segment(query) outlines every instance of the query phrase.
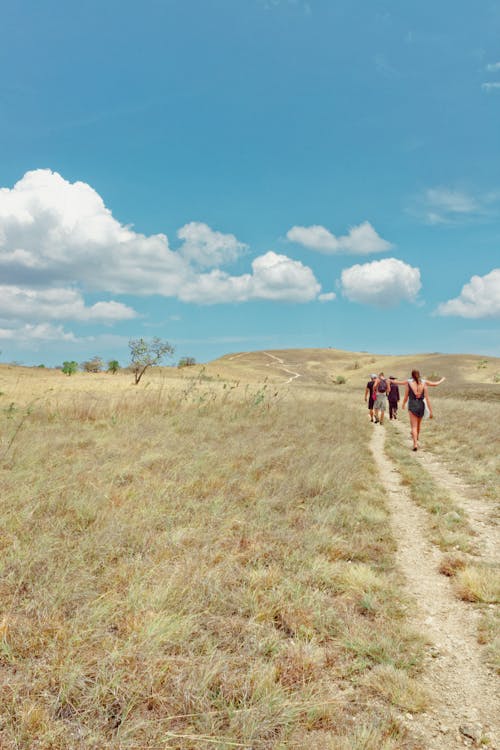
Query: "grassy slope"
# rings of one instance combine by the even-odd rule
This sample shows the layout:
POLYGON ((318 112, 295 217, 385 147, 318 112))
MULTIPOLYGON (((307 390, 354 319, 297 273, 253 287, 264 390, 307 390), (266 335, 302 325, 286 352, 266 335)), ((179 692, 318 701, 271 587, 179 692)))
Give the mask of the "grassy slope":
MULTIPOLYGON (((406 603, 392 565, 393 540, 389 536, 383 494, 373 479, 373 466, 367 450, 369 433, 364 412, 347 407, 366 382, 366 370, 409 366, 401 360, 330 351, 274 352, 304 373, 303 386, 287 390, 269 385, 286 377, 264 355, 220 360, 204 368, 152 373, 141 388, 134 388, 126 375, 64 377, 59 373, 0 367, 1 413, 1 565, 0 738, 2 747, 75 748, 179 747, 328 748, 415 748, 398 721, 398 711, 420 711, 426 702, 417 685, 422 641, 404 625, 406 603), (345 387, 331 388, 331 377, 343 372, 349 379, 345 387)), ((465 375, 475 372, 477 357, 464 366, 465 375)))

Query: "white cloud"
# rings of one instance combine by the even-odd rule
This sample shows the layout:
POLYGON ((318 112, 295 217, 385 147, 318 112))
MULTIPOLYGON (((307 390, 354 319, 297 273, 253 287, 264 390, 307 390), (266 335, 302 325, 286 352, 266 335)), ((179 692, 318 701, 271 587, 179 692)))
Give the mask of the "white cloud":
POLYGON ((482 90, 487 92, 487 93, 500 89, 500 82, 485 82, 481 84, 481 86, 482 90))
POLYGON ((100 196, 87 184, 80 182, 70 183, 49 169, 29 172, 11 189, 0 189, 0 264, 4 281, 22 286, 44 286, 80 283, 88 290, 141 294, 148 293, 173 294, 189 272, 186 261, 178 254, 170 250, 166 236, 162 234, 146 237, 119 223, 105 206, 100 196))
POLYGON ((58 342, 62 341, 67 342, 76 342, 77 340, 73 333, 65 331, 62 326, 56 326, 46 323, 40 324, 25 324, 24 326, 16 328, 0 328, 0 340, 14 341, 17 345, 29 342, 38 343, 58 342))
POLYGON ((426 191, 426 197, 429 204, 450 213, 472 213, 478 210, 478 204, 476 199, 462 191, 441 187, 438 188, 431 188, 426 191))
POLYGON ((414 302, 421 287, 420 273, 419 269, 411 266, 395 258, 389 258, 364 264, 358 264, 343 270, 341 276, 341 285, 343 294, 351 301, 381 307, 392 307, 403 301, 414 302))
POLYGON ((40 320, 73 320, 103 322, 108 323, 135 318, 137 314, 133 309, 125 305, 114 301, 106 302, 99 302, 90 307, 86 307, 82 295, 74 289, 54 288, 45 290, 22 288, 14 286, 0 285, 0 318, 5 317, 18 320, 29 320, 35 317, 40 320))
POLYGON ((473 193, 469 191, 444 186, 440 186, 427 189, 418 199, 415 213, 422 218, 429 224, 454 224, 466 222, 490 215, 495 212, 495 204, 499 202, 498 192, 493 192, 473 193))
POLYGON ((202 267, 215 267, 235 261, 247 248, 246 244, 239 242, 233 234, 225 234, 212 230, 206 223, 192 222, 187 224, 177 231, 177 236, 184 241, 179 251, 184 258, 202 267))
POLYGON ((487 65, 486 66, 486 70, 490 72, 493 72, 500 71, 500 62, 494 62, 496 63, 491 63, 487 65))
POLYGON ((444 316, 457 316, 467 318, 491 318, 500 317, 500 269, 494 269, 484 276, 473 275, 469 282, 464 285, 459 296, 446 302, 440 304, 437 309, 437 314, 444 316))
POLYGON ((313 225, 308 227, 294 226, 287 233, 287 239, 319 252, 327 254, 333 254, 343 252, 366 254, 387 251, 392 247, 391 243, 381 238, 369 222, 365 221, 359 225, 350 228, 347 235, 337 237, 324 227, 320 225, 313 225))
POLYGON ((150 295, 156 294, 192 302, 215 303, 261 299, 304 302, 317 298, 321 288, 310 268, 285 256, 271 252, 254 259, 251 273, 234 276, 220 270, 217 266, 234 261, 248 248, 232 234, 222 234, 199 222, 187 223, 177 233, 182 242, 178 250, 172 250, 165 234, 143 235, 117 221, 94 189, 84 182, 70 183, 57 173, 45 169, 28 172, 12 189, 0 188, 0 270, 6 293, 3 308, 14 307, 19 318, 21 306, 26 305, 25 320, 30 314, 38 320, 72 319, 110 322, 134 317, 134 310, 118 302, 99 302, 87 308, 81 293, 100 291, 115 294, 150 295))
POLYGON ((242 302, 252 300, 264 300, 306 302, 315 299, 322 289, 310 268, 283 255, 270 251, 252 261, 252 273, 234 277, 216 268, 209 273, 199 275, 179 291, 179 298, 186 302, 197 302, 207 304, 221 301, 230 302, 242 302))

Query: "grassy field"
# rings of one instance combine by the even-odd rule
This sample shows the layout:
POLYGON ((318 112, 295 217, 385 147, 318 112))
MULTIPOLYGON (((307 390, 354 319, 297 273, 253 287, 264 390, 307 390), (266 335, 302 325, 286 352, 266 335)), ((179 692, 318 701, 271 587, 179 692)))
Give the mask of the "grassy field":
MULTIPOLYGON (((424 710, 428 700, 418 681, 426 644, 407 625, 410 608, 394 565, 395 540, 390 537, 384 494, 377 481, 368 445, 371 432, 361 398, 368 371, 395 368, 404 376, 408 361, 337 351, 286 352, 287 367, 302 374, 290 387, 277 362, 260 353, 219 360, 204 367, 156 370, 135 388, 128 374, 63 376, 60 372, 0 366, 0 549, 0 747, 5 748, 69 749, 168 748, 305 748, 345 750, 388 750, 421 748, 408 732, 403 717, 424 710), (348 381, 343 386, 332 385, 340 374, 348 381)), ((488 366, 476 369, 478 357, 447 363, 438 355, 429 355, 425 366, 468 390, 475 415, 498 390, 488 366)), ((463 472, 494 496, 496 466, 491 448, 491 424, 481 415, 482 438, 491 449, 476 452, 474 474, 463 472)), ((441 448, 456 410, 443 385, 433 439, 446 460, 459 466, 451 448, 441 448)))

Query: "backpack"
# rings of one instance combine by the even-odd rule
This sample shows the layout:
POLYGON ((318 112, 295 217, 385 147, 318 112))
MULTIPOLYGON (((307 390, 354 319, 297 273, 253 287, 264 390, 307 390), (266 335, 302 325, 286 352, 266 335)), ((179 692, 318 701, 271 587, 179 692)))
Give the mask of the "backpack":
POLYGON ((387 390, 387 383, 385 379, 381 378, 379 383, 378 386, 378 392, 381 393, 385 393, 387 390))

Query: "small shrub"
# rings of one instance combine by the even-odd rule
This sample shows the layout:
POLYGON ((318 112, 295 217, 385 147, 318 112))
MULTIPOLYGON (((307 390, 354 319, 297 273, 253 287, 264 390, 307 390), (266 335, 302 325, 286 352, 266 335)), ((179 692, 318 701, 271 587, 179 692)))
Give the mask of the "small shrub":
POLYGON ((77 372, 78 368, 78 363, 75 361, 65 361, 64 363, 63 361, 62 372, 65 374, 69 376, 77 372))
POLYGON ((464 601, 488 603, 492 604, 500 602, 500 575, 498 571, 490 568, 470 565, 466 567, 457 574, 456 580, 457 582, 456 589, 458 597, 464 601))
POLYGON ((196 364, 196 359, 193 357, 181 357, 179 361, 177 366, 180 368, 188 367, 193 366, 196 364))
POLYGON ((449 577, 453 577, 457 575, 457 572, 464 569, 466 565, 466 561, 463 556, 453 555, 450 554, 445 556, 442 560, 439 567, 439 572, 443 575, 449 577))

